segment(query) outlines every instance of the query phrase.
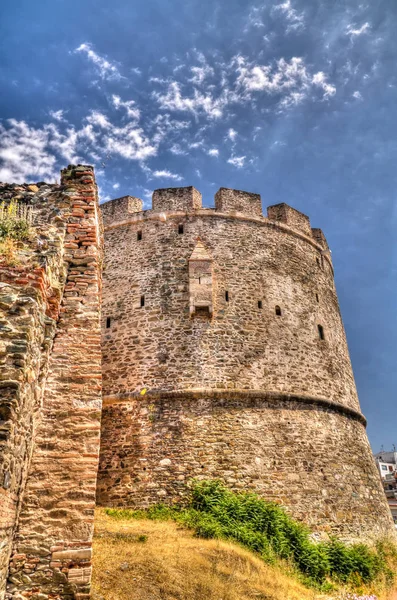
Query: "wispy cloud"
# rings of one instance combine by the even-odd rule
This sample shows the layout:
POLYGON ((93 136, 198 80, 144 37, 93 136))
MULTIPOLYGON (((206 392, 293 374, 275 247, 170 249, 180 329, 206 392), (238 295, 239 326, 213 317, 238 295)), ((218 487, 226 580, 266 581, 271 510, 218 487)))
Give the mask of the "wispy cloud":
POLYGON ((214 73, 214 69, 207 64, 204 64, 200 67, 195 66, 191 67, 192 77, 188 80, 197 86, 203 83, 205 79, 211 77, 214 73))
POLYGON ((116 95, 112 95, 112 100, 113 106, 117 109, 124 108, 129 118, 138 121, 140 117, 140 110, 138 109, 134 100, 122 101, 120 97, 116 95))
POLYGON ((364 34, 368 34, 370 29, 370 25, 369 22, 365 22, 361 27, 354 27, 353 25, 349 25, 346 30, 346 35, 350 36, 351 38, 352 39, 360 36, 364 34))
POLYGON ((294 57, 289 60, 282 58, 269 64, 259 64, 242 55, 236 55, 228 64, 216 63, 210 68, 219 74, 217 87, 211 84, 206 85, 204 80, 200 79, 200 89, 194 86, 193 91, 186 86, 192 79, 166 81, 164 91, 154 91, 153 96, 161 110, 165 111, 189 113, 197 119, 202 116, 216 120, 224 116, 229 106, 243 104, 249 102, 254 95, 262 93, 268 95, 279 96, 280 107, 285 109, 301 102, 310 96, 314 97, 313 91, 320 89, 323 93, 320 99, 327 99, 335 94, 336 88, 329 80, 323 71, 313 72, 301 57, 294 57))
POLYGON ((169 149, 172 154, 177 155, 186 155, 187 153, 181 146, 180 144, 175 143, 174 145, 173 143, 169 149))
POLYGON ((219 150, 216 148, 212 148, 208 150, 207 154, 210 156, 214 157, 218 157, 219 155, 219 150))
POLYGON ((157 101, 161 108, 174 111, 189 112, 196 116, 204 113, 211 118, 217 119, 222 116, 224 107, 228 104, 226 97, 215 98, 209 93, 203 93, 196 89, 190 97, 183 95, 180 84, 173 80, 169 85, 165 93, 154 92, 153 96, 157 101))
POLYGON ((37 129, 29 126, 26 122, 9 119, 7 129, 0 123, 0 158, 2 165, 0 168, 0 181, 9 182, 24 182, 32 176, 36 178, 46 178, 53 181, 57 176, 55 168, 56 159, 52 152, 48 149, 49 133, 46 129, 37 129))
POLYGON ((288 24, 287 28, 287 32, 293 30, 300 30, 305 27, 304 14, 297 11, 292 5, 291 0, 287 0, 284 2, 274 6, 272 10, 273 14, 274 13, 280 12, 286 19, 288 24))
POLYGON ((153 177, 171 179, 176 181, 180 181, 184 178, 183 177, 179 175, 168 170, 164 169, 165 170, 156 170, 152 172, 153 177))
POLYGON ((237 156, 233 156, 229 158, 227 162, 237 168, 241 168, 244 166, 246 158, 246 156, 242 156, 238 157, 237 156))
POLYGON ((52 118, 57 121, 61 122, 66 120, 64 117, 64 110, 60 109, 61 110, 54 111, 50 111, 49 113, 51 117, 52 118))
POLYGON ((94 51, 90 43, 84 43, 74 50, 75 53, 82 53, 86 55, 90 62, 94 64, 98 73, 103 80, 110 79, 119 80, 123 78, 116 64, 111 62, 94 51))
POLYGON ((271 95, 281 95, 280 106, 284 108, 301 103, 310 93, 314 88, 320 88, 323 92, 323 98, 328 98, 336 93, 336 87, 327 82, 327 77, 323 72, 311 73, 309 69, 302 58, 294 57, 289 61, 282 58, 277 61, 275 65, 261 65, 248 63, 246 59, 242 57, 238 57, 238 82, 245 92, 249 95, 253 92, 265 92, 271 95))

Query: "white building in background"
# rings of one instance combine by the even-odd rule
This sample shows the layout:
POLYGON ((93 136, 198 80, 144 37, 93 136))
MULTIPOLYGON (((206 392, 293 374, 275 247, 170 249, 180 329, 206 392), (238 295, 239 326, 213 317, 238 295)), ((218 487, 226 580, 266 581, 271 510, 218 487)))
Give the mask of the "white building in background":
POLYGON ((397 527, 397 452, 395 448, 391 451, 382 451, 374 455, 375 461, 377 465, 391 512, 395 523, 397 527))

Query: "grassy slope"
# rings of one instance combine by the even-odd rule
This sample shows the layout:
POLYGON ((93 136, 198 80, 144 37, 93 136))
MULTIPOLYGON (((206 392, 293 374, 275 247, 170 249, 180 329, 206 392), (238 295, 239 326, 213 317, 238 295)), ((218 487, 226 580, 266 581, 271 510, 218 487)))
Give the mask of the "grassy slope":
POLYGON ((98 509, 96 515, 96 531, 94 546, 93 600, 293 600, 314 600, 320 596, 277 568, 268 566, 259 558, 235 544, 214 540, 195 539, 191 532, 181 528, 175 523, 144 520, 115 520, 105 514, 104 509, 98 509), (139 536, 147 536, 147 541, 138 541, 139 536))
POLYGON ((105 514, 105 509, 97 509, 95 522, 93 588, 92 600, 320 600, 343 600, 347 598, 369 598, 375 591, 377 600, 397 600, 397 589, 386 591, 383 586, 369 587, 360 592, 364 595, 350 596, 341 588, 329 595, 319 593, 302 585, 286 566, 269 566, 253 553, 236 544, 215 540, 194 538, 192 532, 171 521, 162 521, 126 519, 115 519, 105 514))

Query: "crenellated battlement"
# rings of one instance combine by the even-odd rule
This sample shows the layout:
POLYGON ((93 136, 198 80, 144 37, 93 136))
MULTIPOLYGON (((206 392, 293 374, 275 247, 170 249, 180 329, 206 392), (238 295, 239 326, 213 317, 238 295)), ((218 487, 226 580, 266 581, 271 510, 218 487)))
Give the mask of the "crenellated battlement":
POLYGON ((152 209, 157 212, 181 210, 184 211, 192 211, 202 209, 202 196, 200 192, 192 186, 188 187, 170 188, 161 188, 154 191, 152 197, 152 209))
POLYGON ((112 223, 124 220, 131 215, 143 211, 143 201, 139 198, 127 195, 101 204, 101 209, 103 220, 105 226, 112 223))
POLYGON ((221 187, 215 195, 215 207, 216 211, 226 213, 232 213, 236 212, 246 214, 253 216, 261 217, 263 216, 262 209, 261 197, 259 194, 221 187))
POLYGON ((202 206, 202 195, 195 187, 165 188, 155 189, 152 196, 152 208, 144 211, 142 199, 131 196, 126 196, 102 203, 101 208, 105 227, 148 218, 153 218, 157 215, 164 213, 169 217, 171 212, 175 218, 175 213, 181 213, 210 216, 226 215, 230 217, 249 219, 266 223, 270 222, 281 225, 300 234, 312 239, 314 243, 322 247, 327 251, 329 250, 325 236, 321 229, 311 227, 310 220, 308 216, 285 203, 280 203, 267 207, 267 217, 263 214, 260 194, 222 187, 215 194, 215 206, 206 208, 202 206))

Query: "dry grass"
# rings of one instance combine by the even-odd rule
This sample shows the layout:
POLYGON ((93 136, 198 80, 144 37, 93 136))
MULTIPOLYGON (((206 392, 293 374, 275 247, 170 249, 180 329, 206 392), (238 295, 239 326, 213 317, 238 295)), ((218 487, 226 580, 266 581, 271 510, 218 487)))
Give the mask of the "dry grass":
POLYGON ((205 600, 314 600, 320 596, 277 568, 268 566, 256 556, 237 545, 216 540, 205 540, 194 538, 191 533, 174 523, 144 520, 115 520, 105 514, 104 509, 98 509, 96 515, 96 533, 94 543, 93 600, 205 600), (146 536, 146 541, 139 541, 139 536, 146 536))
MULTIPOLYGON (((115 519, 107 515, 104 509, 97 509, 95 525, 93 587, 92 600, 333 600, 378 598, 376 600, 397 600, 397 589, 389 590, 381 580, 371 586, 362 586, 356 595, 350 593, 342 586, 336 591, 328 595, 317 592, 302 585, 288 568, 269 566, 253 553, 233 543, 195 538, 191 532, 170 521, 115 519)), ((393 570, 397 571, 396 556, 387 561, 393 570)))

